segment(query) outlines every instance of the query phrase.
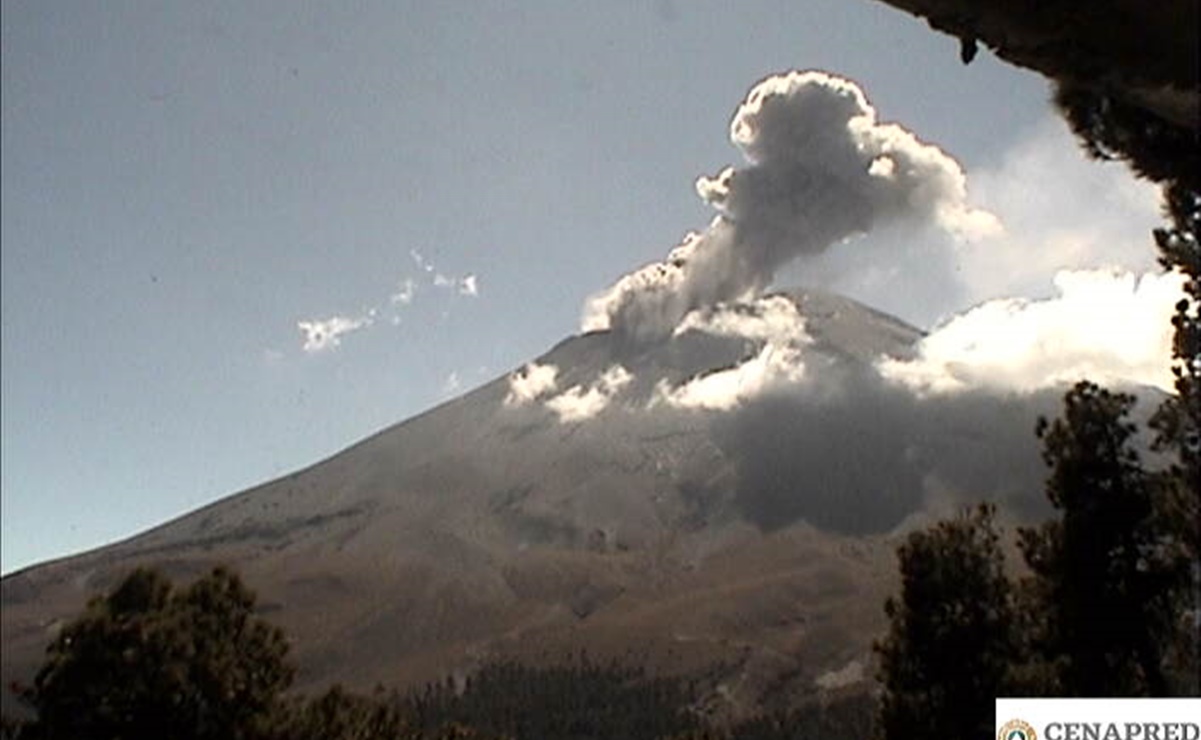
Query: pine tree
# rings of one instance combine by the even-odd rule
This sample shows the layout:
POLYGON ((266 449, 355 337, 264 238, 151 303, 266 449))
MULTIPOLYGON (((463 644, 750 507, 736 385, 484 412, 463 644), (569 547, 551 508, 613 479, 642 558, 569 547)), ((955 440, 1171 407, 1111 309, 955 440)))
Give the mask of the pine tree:
POLYGON ((1163 403, 1150 423, 1156 433, 1155 448, 1171 457, 1174 463, 1161 474, 1155 507, 1156 524, 1160 533, 1157 554, 1169 576, 1169 587, 1157 603, 1161 617, 1160 627, 1170 636, 1167 657, 1173 688, 1177 693, 1201 695, 1201 194, 1177 183, 1166 190, 1167 212, 1173 223, 1155 232, 1161 263, 1186 275, 1185 298, 1178 302, 1172 321, 1175 329, 1173 348, 1176 393, 1163 403))
POLYGON ((1031 617, 1029 633, 1036 661, 1045 663, 1050 684, 1039 689, 1061 695, 1086 696, 1132 696, 1167 693, 1149 606, 1162 588, 1162 573, 1154 557, 1153 478, 1144 469, 1132 442, 1138 428, 1127 419, 1136 399, 1131 395, 1112 392, 1083 381, 1065 396, 1064 417, 1049 423, 1040 419, 1038 434, 1043 439, 1044 457, 1051 469, 1046 492, 1060 518, 1019 532, 1021 549, 1033 575, 1026 584, 1022 613, 1031 617))
POLYGON ((887 600, 885 609, 890 621, 889 634, 874 647, 880 659, 880 674, 883 690, 878 713, 878 728, 885 739, 930 736, 970 739, 992 737, 994 697, 1003 694, 1015 650, 1010 585, 1004 573, 1004 560, 994 526, 994 508, 983 504, 976 509, 924 531, 914 532, 898 551, 902 581, 901 597, 887 600))

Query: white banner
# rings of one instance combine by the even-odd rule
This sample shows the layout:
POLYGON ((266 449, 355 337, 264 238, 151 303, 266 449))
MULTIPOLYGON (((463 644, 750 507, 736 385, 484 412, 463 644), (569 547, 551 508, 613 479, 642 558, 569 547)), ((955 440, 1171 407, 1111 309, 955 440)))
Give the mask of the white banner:
POLYGON ((1201 698, 1159 699, 1040 699, 998 698, 996 702, 996 728, 998 740, 1201 740, 1201 698))

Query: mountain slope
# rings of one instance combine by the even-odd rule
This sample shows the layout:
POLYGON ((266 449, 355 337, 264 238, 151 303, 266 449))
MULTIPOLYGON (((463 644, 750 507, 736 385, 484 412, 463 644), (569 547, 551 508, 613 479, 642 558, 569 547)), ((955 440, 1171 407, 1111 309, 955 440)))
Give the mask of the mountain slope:
POLYGON ((626 655, 673 673, 717 670, 722 685, 716 710, 738 712, 756 704, 860 687, 870 675, 870 641, 883 628, 882 601, 894 584, 894 539, 910 520, 979 496, 996 497, 1018 515, 1035 506, 1041 469, 1031 429, 1036 414, 1051 409, 1056 394, 1010 397, 966 394, 944 399, 919 399, 880 382, 870 365, 879 356, 907 357, 922 332, 847 299, 811 290, 786 294, 804 319, 805 389, 772 389, 720 411, 672 406, 664 392, 763 355, 765 343, 707 331, 686 331, 651 346, 639 346, 606 331, 566 339, 533 364, 555 368, 560 397, 604 404, 583 418, 559 415, 546 395, 526 404, 512 403, 513 383, 508 375, 402 424, 391 427, 310 468, 235 495, 123 542, 21 571, 0 581, 5 681, 28 680, 54 627, 137 564, 154 563, 176 577, 191 577, 219 562, 234 564, 259 593, 263 611, 293 635, 302 688, 340 681, 352 686, 407 685, 469 670, 491 655, 552 660, 584 648, 595 654, 626 655), (614 365, 622 368, 620 391, 603 390, 614 365))

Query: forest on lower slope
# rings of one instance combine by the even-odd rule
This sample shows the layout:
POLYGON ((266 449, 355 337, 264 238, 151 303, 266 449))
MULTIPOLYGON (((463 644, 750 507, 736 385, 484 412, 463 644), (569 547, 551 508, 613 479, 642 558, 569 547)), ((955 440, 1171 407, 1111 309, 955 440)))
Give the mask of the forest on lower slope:
POLYGON ((583 654, 541 667, 500 660, 488 663, 461 683, 449 680, 406 693, 379 689, 372 695, 355 694, 337 686, 311 698, 288 693, 295 674, 284 633, 257 614, 255 596, 234 572, 221 567, 181 589, 156 570, 137 569, 109 593, 91 600, 84 613, 65 627, 47 649, 47 659, 31 685, 13 688, 32 712, 31 719, 4 718, 3 737, 24 740, 70 738, 242 738, 246 740, 498 740, 505 738, 577 740, 654 740, 670 738, 861 738, 870 728, 870 696, 853 695, 802 711, 759 717, 733 727, 716 728, 707 723, 701 701, 713 688, 711 680, 652 676, 638 666, 594 660, 583 654))

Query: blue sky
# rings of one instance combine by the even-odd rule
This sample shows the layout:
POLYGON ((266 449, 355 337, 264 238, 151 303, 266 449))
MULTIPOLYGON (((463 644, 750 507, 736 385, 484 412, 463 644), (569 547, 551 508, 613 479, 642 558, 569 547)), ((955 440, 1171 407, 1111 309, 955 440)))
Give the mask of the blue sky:
POLYGON ((958 63, 958 43, 877 2, 826 0, 800 2, 100 3, 5 0, 3 17, 2 188, 2 571, 120 539, 221 497, 306 465, 525 362, 578 328, 583 301, 633 267, 661 257, 688 229, 704 227, 712 213, 695 195, 693 181, 739 159, 727 132, 732 112, 753 83, 785 69, 821 68, 857 80, 879 112, 957 157, 969 176, 969 194, 1002 215, 1012 243, 967 255, 954 289, 925 274, 914 255, 834 285, 927 327, 980 300, 1006 294, 1048 294, 1055 269, 1101 264, 1148 270, 1153 261, 1146 232, 1155 219, 1155 196, 1116 167, 1085 163, 1049 110, 1046 83, 983 54, 969 67, 958 63), (321 346, 297 326, 335 317, 362 325, 321 346))

